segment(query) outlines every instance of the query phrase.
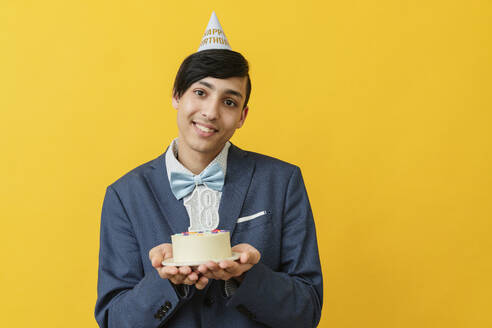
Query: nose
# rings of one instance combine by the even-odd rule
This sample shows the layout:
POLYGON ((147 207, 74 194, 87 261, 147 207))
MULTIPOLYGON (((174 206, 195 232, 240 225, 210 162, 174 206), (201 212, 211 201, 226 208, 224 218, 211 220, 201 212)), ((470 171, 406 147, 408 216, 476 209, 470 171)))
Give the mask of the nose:
POLYGON ((204 105, 201 110, 201 115, 211 121, 215 120, 217 119, 219 115, 220 103, 219 99, 215 99, 211 97, 210 97, 209 101, 207 101, 204 105))

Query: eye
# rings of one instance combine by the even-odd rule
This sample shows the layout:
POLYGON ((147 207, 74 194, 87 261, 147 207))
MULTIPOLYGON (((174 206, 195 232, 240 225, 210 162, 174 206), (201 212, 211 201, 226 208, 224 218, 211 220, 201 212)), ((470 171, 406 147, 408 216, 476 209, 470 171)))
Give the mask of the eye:
POLYGON ((238 105, 235 102, 230 99, 226 99, 224 102, 227 106, 232 107, 234 107, 238 105))
POLYGON ((197 89, 198 90, 194 90, 194 93, 199 96, 201 96, 205 95, 205 92, 203 90, 197 89))

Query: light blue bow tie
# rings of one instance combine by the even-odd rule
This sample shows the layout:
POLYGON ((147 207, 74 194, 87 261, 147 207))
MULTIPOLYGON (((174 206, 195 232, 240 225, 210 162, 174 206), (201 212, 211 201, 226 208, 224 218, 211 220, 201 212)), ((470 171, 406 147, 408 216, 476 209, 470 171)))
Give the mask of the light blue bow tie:
POLYGON ((221 191, 224 183, 224 175, 220 166, 216 161, 214 164, 206 168, 201 174, 197 175, 193 175, 185 173, 175 172, 171 172, 170 181, 171 190, 175 196, 178 200, 184 197, 192 192, 196 186, 203 184, 209 188, 214 190, 221 191))

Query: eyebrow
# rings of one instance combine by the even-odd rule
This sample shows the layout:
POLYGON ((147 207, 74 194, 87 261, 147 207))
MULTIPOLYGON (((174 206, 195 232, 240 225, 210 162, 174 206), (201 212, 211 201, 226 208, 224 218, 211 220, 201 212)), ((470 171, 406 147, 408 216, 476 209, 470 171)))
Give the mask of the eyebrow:
MULTIPOLYGON (((234 95, 240 98, 243 98, 242 94, 239 92, 235 90, 231 89, 226 89, 225 92, 227 94, 234 95)), ((203 85, 213 90, 215 90, 215 87, 211 84, 207 82, 203 81, 198 81, 198 83, 203 85)))

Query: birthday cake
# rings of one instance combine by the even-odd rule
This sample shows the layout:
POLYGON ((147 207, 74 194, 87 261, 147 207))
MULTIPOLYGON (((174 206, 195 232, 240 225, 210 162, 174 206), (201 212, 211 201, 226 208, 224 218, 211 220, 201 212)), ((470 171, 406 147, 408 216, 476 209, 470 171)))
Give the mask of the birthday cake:
POLYGON ((173 253, 173 257, 172 262, 177 263, 204 263, 210 261, 218 262, 225 259, 230 259, 234 256, 231 250, 230 239, 230 235, 229 231, 223 230, 211 230, 213 231, 186 232, 175 234, 171 236, 173 253))

